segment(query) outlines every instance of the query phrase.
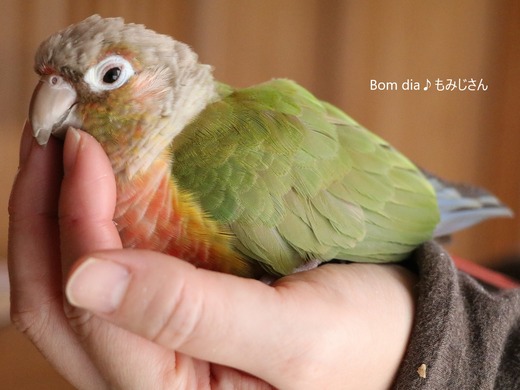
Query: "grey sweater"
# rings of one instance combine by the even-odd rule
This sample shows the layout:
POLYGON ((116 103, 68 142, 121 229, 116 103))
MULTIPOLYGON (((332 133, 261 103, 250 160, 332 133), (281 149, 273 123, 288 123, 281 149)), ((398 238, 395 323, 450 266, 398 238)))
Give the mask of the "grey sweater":
POLYGON ((416 251, 411 260, 419 275, 419 282, 416 287, 417 303, 415 322, 407 352, 397 375, 394 388, 402 389, 520 389, 520 289, 502 290, 486 287, 464 273, 457 271, 449 255, 439 246, 434 243, 427 243, 416 251))

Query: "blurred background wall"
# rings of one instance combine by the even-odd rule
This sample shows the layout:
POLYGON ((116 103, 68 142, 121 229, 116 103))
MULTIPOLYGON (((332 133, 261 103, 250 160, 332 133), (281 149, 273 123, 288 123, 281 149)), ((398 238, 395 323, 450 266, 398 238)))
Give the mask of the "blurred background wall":
MULTIPOLYGON (((515 0, 401 1, 271 0, 252 1, 240 0, 166 0, 128 1, 0 0, 0 133, 0 182, 0 256, 5 256, 7 231, 7 199, 17 165, 18 140, 36 78, 32 70, 34 52, 40 41, 52 33, 93 13, 109 16, 122 16, 128 21, 139 23, 188 43, 199 53, 201 61, 212 64, 218 79, 236 86, 245 86, 277 77, 293 78, 319 96, 339 106, 362 124, 389 141, 418 164, 448 179, 473 183, 487 187, 520 214, 520 25, 520 3, 515 0), (428 90, 402 91, 402 83, 410 79, 424 86, 427 79, 433 83, 438 79, 446 83, 448 79, 474 79, 488 86, 487 91, 436 91, 435 84, 428 90), (370 89, 370 80, 397 83, 399 90, 374 91, 370 89)), ((520 250, 520 218, 492 221, 456 236, 450 250, 454 253, 479 262, 489 262, 520 250)))

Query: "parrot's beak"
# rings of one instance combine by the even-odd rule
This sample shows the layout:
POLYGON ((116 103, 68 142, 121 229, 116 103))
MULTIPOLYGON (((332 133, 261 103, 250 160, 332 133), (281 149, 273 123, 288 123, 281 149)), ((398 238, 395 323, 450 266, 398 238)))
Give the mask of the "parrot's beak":
POLYGON ((52 134, 59 137, 64 136, 66 129, 70 126, 81 127, 80 122, 75 114, 75 106, 77 95, 73 87, 61 77, 56 75, 42 76, 32 95, 29 112, 29 120, 32 126, 34 136, 40 145, 45 145, 52 134))

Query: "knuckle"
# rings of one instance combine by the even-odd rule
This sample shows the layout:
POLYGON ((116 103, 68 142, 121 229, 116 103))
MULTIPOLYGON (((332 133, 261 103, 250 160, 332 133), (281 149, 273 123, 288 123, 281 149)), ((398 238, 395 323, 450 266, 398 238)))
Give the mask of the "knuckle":
POLYGON ((41 305, 37 310, 25 311, 16 309, 15 307, 12 307, 10 315, 11 317, 11 322, 15 328, 31 340, 36 346, 39 342, 50 329, 50 319, 51 317, 50 312, 51 310, 50 305, 41 305))
POLYGON ((157 343, 175 349, 189 342, 195 336, 204 312, 202 295, 197 293, 197 291, 188 287, 185 283, 180 283, 171 295, 171 297, 163 313, 157 320, 154 333, 151 339, 157 343))
POLYGON ((88 340, 95 333, 93 323, 93 315, 86 310, 74 307, 65 302, 64 305, 64 313, 69 325, 71 329, 76 335, 80 341, 84 342, 88 340))

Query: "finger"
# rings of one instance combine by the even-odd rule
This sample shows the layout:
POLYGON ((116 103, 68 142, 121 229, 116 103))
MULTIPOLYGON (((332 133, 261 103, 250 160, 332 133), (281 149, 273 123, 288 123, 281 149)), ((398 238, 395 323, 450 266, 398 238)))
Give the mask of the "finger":
POLYGON ((21 312, 32 312, 61 292, 61 280, 59 260, 59 242, 57 210, 59 191, 59 184, 62 174, 60 145, 53 139, 45 148, 39 147, 33 138, 30 126, 26 124, 23 132, 20 153, 20 166, 12 190, 9 202, 9 229, 8 252, 13 318, 18 319, 17 314, 21 312))
POLYGON ((113 222, 116 197, 115 181, 110 162, 104 151, 94 138, 88 134, 75 129, 68 129, 64 147, 64 176, 62 184, 59 210, 62 250, 65 273, 68 268, 77 258, 86 253, 96 250, 122 247, 117 229, 113 222))
POLYGON ((61 144, 52 137, 44 148, 40 146, 34 141, 29 123, 24 126, 20 151, 20 165, 12 190, 9 202, 9 222, 8 259, 11 293, 11 318, 16 327, 26 334, 62 375, 69 380, 82 386, 92 385, 97 386, 101 385, 100 378, 87 356, 77 343, 76 336, 69 327, 63 312, 62 285, 58 222, 58 202, 60 183, 62 177, 61 144))

